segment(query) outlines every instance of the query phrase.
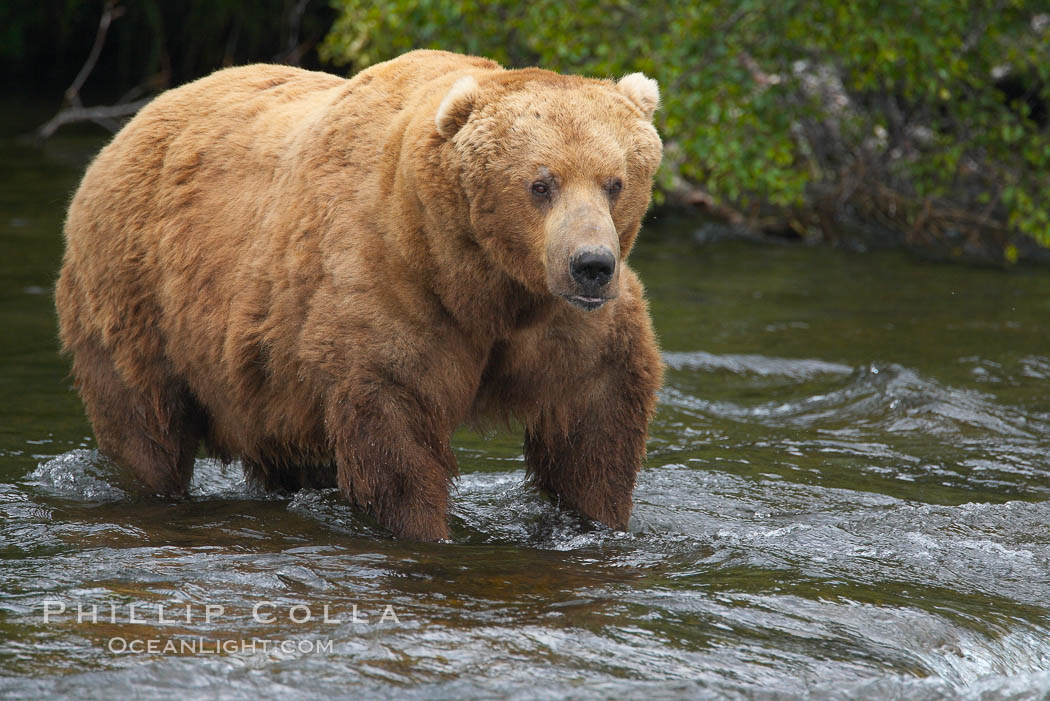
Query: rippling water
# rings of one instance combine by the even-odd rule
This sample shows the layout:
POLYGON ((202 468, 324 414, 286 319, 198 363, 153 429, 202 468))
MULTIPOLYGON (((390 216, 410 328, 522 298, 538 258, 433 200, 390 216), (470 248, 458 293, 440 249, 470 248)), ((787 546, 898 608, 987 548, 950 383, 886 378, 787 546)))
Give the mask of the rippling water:
POLYGON ((463 473, 452 501, 452 544, 394 542, 330 491, 305 490, 285 498, 251 489, 236 470, 200 458, 189 498, 179 501, 137 498, 117 470, 98 454, 56 348, 49 289, 59 261, 61 211, 87 155, 98 143, 65 137, 40 150, 3 141, 0 198, 0 599, 0 697, 151 698, 475 698, 1039 699, 1050 696, 1050 284, 1046 270, 1002 272, 924 264, 893 254, 691 242, 691 224, 659 220, 648 226, 633 260, 648 286, 669 369, 629 532, 613 532, 583 521, 524 487, 518 435, 460 435, 454 440, 463 473), (150 640, 197 646, 179 651, 132 651, 150 640))

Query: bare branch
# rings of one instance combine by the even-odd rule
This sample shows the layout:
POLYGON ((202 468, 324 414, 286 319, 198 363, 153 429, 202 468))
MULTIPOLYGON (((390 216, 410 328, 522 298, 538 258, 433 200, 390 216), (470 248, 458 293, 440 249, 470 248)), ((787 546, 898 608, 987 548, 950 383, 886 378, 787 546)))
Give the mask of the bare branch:
POLYGON ((145 84, 138 86, 128 93, 116 104, 107 106, 85 107, 80 97, 80 91, 95 67, 105 43, 110 25, 124 14, 124 8, 119 6, 119 0, 107 0, 103 9, 94 43, 86 60, 74 80, 64 94, 65 106, 46 123, 39 127, 36 131, 37 136, 44 139, 49 138, 63 125, 82 121, 91 121, 112 132, 116 132, 121 126, 121 119, 134 114, 153 98, 146 98, 130 101, 132 97, 136 97, 141 94, 145 84))
POLYGON ((115 132, 119 127, 119 123, 106 121, 129 116, 134 114, 153 98, 146 98, 137 101, 106 106, 88 107, 77 106, 63 109, 37 130, 37 135, 42 138, 49 138, 57 129, 66 124, 81 121, 95 121, 115 132))
POLYGON ((101 17, 93 46, 84 64, 72 83, 64 94, 67 103, 76 107, 82 106, 79 94, 80 89, 95 67, 105 42, 109 27, 112 22, 123 14, 124 9, 118 6, 116 0, 107 0, 101 17))

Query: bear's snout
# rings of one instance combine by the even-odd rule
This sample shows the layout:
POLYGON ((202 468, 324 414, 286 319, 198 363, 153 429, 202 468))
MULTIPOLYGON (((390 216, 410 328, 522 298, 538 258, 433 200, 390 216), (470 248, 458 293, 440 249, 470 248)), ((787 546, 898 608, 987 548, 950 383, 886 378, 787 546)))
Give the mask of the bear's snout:
POLYGON ((608 247, 602 246, 589 245, 580 247, 570 256, 568 268, 571 290, 563 296, 573 305, 589 311, 599 308, 607 301, 616 296, 614 286, 609 283, 615 279, 616 257, 608 247))
POLYGON ((546 266, 550 291, 577 307, 589 311, 597 309, 619 295, 619 243, 617 231, 605 204, 591 200, 553 212, 547 237, 546 266))

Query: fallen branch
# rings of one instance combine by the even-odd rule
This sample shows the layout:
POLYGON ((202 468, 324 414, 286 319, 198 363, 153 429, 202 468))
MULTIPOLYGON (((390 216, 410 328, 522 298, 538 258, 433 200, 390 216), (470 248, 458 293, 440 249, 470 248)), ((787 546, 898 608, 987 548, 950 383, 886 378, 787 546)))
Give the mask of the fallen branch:
POLYGON ((681 188, 672 193, 672 201, 699 210, 706 215, 734 226, 743 226, 746 222, 746 218, 742 213, 730 206, 718 200, 707 191, 699 187, 694 186, 681 188))
POLYGON ((65 124, 82 121, 90 121, 101 122, 129 116, 134 114, 153 98, 146 98, 140 100, 112 105, 91 107, 72 107, 63 109, 36 131, 41 138, 49 138, 59 128, 65 124))
POLYGON ((64 95, 65 104, 54 117, 37 129, 36 133, 39 138, 50 138, 62 125, 83 121, 92 121, 113 132, 119 130, 120 124, 117 119, 132 115, 149 102, 150 98, 121 102, 108 106, 84 107, 79 92, 95 68, 104 45, 112 22, 124 14, 124 8, 119 6, 117 0, 106 0, 93 45, 83 65, 64 95))

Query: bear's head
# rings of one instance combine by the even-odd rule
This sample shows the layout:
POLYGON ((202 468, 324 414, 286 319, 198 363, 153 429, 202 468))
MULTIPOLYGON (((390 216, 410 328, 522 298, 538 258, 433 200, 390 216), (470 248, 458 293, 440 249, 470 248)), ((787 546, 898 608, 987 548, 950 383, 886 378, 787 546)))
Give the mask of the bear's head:
POLYGON ((535 68, 459 78, 446 93, 435 115, 436 138, 449 142, 463 197, 469 204, 470 234, 498 267, 533 292, 558 296, 581 309, 594 310, 618 296, 621 266, 632 246, 650 199, 653 176, 661 160, 662 146, 651 120, 660 100, 657 83, 636 72, 616 82, 565 76, 535 68))

